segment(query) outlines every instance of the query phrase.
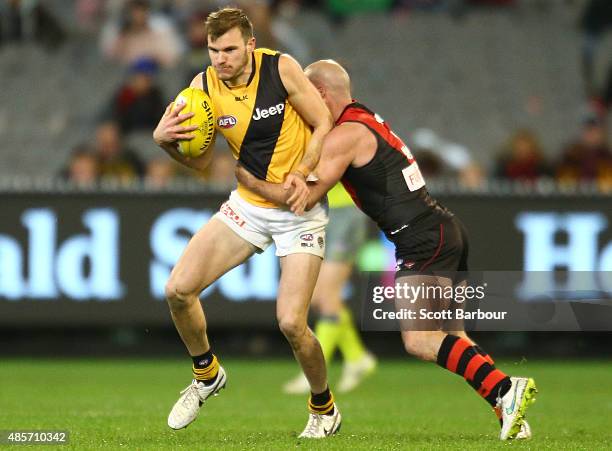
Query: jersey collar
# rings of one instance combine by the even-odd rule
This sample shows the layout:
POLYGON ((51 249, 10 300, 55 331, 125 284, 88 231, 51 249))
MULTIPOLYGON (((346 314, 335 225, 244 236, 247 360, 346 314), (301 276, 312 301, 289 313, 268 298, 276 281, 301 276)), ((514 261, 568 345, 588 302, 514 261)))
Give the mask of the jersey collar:
POLYGON ((359 104, 358 103, 355 99, 352 99, 352 102, 345 106, 345 107, 340 115, 336 121, 335 125, 338 125, 341 121, 342 118, 347 111, 349 109, 359 104))
POLYGON ((246 85, 230 86, 224 81, 222 80, 223 84, 230 90, 242 87, 248 87, 253 79, 256 73, 257 68, 256 65, 256 61, 254 51, 252 54, 252 70, 248 80, 247 79, 246 85))

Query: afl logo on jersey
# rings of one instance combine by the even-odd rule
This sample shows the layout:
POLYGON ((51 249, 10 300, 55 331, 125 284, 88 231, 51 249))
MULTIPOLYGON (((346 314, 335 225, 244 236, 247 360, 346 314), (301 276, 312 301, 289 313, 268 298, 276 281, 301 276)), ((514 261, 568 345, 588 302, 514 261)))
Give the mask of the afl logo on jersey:
POLYGON ((237 124, 237 120, 234 116, 230 115, 225 115, 218 118, 217 123, 218 127, 225 129, 231 128, 235 126, 237 124))

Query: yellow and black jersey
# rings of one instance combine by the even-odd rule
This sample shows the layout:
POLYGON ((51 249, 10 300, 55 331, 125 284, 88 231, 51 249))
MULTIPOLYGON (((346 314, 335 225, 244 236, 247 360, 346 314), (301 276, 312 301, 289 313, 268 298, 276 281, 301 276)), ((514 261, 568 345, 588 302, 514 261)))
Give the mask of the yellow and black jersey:
MULTIPOLYGON (((257 178, 278 184, 300 163, 312 133, 309 126, 287 101, 288 94, 282 82, 278 68, 280 53, 266 49, 256 49, 253 53, 253 70, 246 84, 231 88, 219 79, 213 67, 208 67, 203 78, 203 87, 212 99, 217 116, 217 130, 222 133, 230 146, 235 158, 257 178)), ((273 208, 273 203, 254 193, 239 184, 238 191, 243 198, 254 205, 273 208)))

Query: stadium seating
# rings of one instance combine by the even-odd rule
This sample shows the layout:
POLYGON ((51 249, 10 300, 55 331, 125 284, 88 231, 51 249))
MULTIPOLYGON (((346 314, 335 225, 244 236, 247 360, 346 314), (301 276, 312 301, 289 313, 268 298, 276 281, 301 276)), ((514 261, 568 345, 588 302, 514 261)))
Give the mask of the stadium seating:
MULTIPOLYGON (((485 167, 512 131, 520 126, 530 126, 538 132, 549 155, 553 156, 577 128, 584 103, 579 62, 580 36, 576 25, 577 11, 572 5, 558 6, 542 11, 527 4, 518 9, 474 11, 461 19, 454 19, 447 14, 416 12, 405 15, 381 15, 355 16, 335 30, 319 13, 304 11, 296 20, 296 26, 310 43, 314 58, 334 58, 347 65, 352 75, 355 95, 380 113, 410 142, 410 131, 420 127, 431 128, 445 138, 467 145, 485 167), (534 112, 527 112, 528 103, 534 112)), ((124 69, 102 59, 94 37, 74 36, 73 40, 52 54, 32 44, 0 47, 0 75, 3 87, 0 91, 0 147, 3 163, 0 167, 0 176, 20 173, 30 176, 52 176, 62 167, 72 147, 91 136, 96 117, 124 75, 124 69)), ((182 67, 160 75, 169 101, 184 83, 182 67)), ((605 42, 600 54, 612 54, 612 39, 605 42)), ((143 157, 150 158, 152 150, 143 148, 143 157)))

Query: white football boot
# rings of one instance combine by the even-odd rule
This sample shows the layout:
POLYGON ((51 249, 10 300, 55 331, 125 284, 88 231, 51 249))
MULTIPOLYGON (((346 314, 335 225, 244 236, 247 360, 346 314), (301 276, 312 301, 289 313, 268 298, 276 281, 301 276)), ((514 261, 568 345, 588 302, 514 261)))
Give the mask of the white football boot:
POLYGON ((516 435, 515 440, 526 440, 531 438, 532 436, 531 430, 527 420, 524 420, 521 426, 521 428, 518 434, 516 435))
POLYGON ((168 417, 168 427, 178 430, 186 427, 196 419, 203 404, 209 397, 218 395, 219 391, 225 387, 227 378, 223 367, 219 366, 219 369, 216 381, 212 385, 208 386, 201 382, 199 382, 194 379, 188 387, 181 391, 181 396, 173 407, 168 417))
POLYGON ((287 394, 310 394, 310 387, 309 383, 304 374, 301 371, 297 376, 285 383, 283 387, 283 392, 287 394))
POLYGON ((362 358, 355 362, 344 364, 342 375, 338 385, 338 392, 343 393, 349 392, 355 389, 364 379, 375 371, 377 364, 376 358, 371 353, 366 353, 362 358))
MULTIPOLYGON (((518 434, 516 435, 515 440, 523 440, 530 439, 532 436, 530 426, 525 418, 518 434)), ((501 418, 501 410, 499 406, 494 408, 494 411, 499 420, 500 428, 503 424, 501 418)))
POLYGON ((323 415, 310 413, 308 422, 303 432, 299 436, 299 438, 324 438, 332 435, 338 432, 341 426, 341 415, 335 403, 334 406, 334 413, 331 415, 323 415))
MULTIPOLYGON (((500 434, 500 440, 516 439, 520 432, 525 421, 525 412, 528 406, 535 401, 535 395, 537 391, 535 383, 532 378, 516 377, 511 377, 511 386, 507 393, 501 398, 498 398, 498 406, 501 410, 502 426, 500 434)), ((531 433, 528 424, 526 428, 530 437, 531 433)))

